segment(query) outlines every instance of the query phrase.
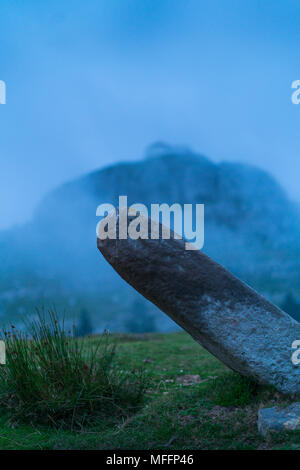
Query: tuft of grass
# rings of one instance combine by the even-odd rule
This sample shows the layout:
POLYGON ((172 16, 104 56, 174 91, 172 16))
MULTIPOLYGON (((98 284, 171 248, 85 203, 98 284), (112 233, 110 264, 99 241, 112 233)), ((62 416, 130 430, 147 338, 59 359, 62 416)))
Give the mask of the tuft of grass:
POLYGON ((59 322, 54 311, 50 311, 46 314, 38 312, 36 319, 26 323, 28 334, 18 330, 12 325, 10 329, 3 331, 6 347, 6 365, 0 367, 0 406, 9 412, 13 420, 50 425, 56 427, 73 429, 96 422, 99 418, 128 415, 135 410, 143 398, 146 385, 145 376, 141 370, 122 371, 116 364, 116 348, 106 333, 98 337, 96 341, 90 342, 72 336, 71 331, 65 332, 63 323, 59 322))

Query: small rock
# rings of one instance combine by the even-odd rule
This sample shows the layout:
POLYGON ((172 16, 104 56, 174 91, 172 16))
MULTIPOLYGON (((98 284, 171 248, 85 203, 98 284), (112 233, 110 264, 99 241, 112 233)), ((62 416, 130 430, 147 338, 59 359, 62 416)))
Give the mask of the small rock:
POLYGON ((207 381, 207 379, 201 379, 201 377, 197 374, 195 375, 185 375, 179 376, 177 377, 177 381, 181 383, 182 385, 187 386, 195 384, 198 384, 207 381))
POLYGON ((152 363, 155 361, 151 358, 145 358, 144 360, 143 358, 143 363, 152 363))
POLYGON ((185 426, 195 420, 195 416, 191 415, 186 415, 182 416, 179 416, 179 421, 182 426, 185 426))
POLYGON ((260 409, 258 413, 258 430, 261 435, 266 436, 272 432, 276 432, 293 431, 300 430, 300 403, 295 403, 283 409, 278 407, 260 409))

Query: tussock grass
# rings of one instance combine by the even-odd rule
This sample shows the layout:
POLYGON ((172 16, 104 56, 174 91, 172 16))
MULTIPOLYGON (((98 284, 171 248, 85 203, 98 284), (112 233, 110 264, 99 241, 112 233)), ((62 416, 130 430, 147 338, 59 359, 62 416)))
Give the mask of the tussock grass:
POLYGON ((0 367, 0 406, 10 412, 12 419, 72 429, 95 422, 103 417, 127 415, 134 411, 142 400, 146 384, 143 372, 134 370, 123 372, 116 365, 116 348, 107 333, 97 337, 97 341, 90 342, 73 336, 71 331, 65 332, 63 323, 59 322, 53 310, 46 314, 39 312, 36 319, 26 324, 27 333, 18 330, 13 326, 3 332, 6 348, 6 365, 0 367))

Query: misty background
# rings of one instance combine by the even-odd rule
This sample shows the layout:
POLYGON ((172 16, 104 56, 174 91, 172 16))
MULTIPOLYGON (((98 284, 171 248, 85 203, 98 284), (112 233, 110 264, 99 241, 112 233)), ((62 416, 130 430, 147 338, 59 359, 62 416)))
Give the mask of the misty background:
MULTIPOLYGON (((122 328, 143 330, 144 326, 130 326, 130 311, 141 311, 141 299, 119 282, 94 249, 95 211, 98 204, 112 201, 121 190, 128 192, 134 202, 149 202, 151 198, 161 202, 198 202, 208 205, 207 252, 271 299, 281 304, 298 298, 298 204, 300 200, 299 171, 299 142, 300 108, 291 102, 291 82, 299 78, 298 47, 300 36, 300 5, 298 1, 218 0, 146 0, 32 1, 2 0, 0 7, 0 77, 7 85, 7 105, 0 105, 0 258, 1 264, 0 315, 10 318, 31 311, 35 304, 51 302, 84 318, 88 310, 99 322, 98 329, 112 324, 111 318, 123 318, 122 328), (144 149, 153 142, 167 142, 155 161, 144 149), (194 192, 187 189, 192 180, 188 168, 193 168, 198 177, 194 182, 194 192), (147 166, 146 180, 139 175, 132 186, 133 175, 142 173, 147 166), (225 252, 234 248, 236 253, 227 260, 225 252), (155 185, 159 173, 164 190, 155 185), (180 194, 175 191, 186 172, 180 194), (59 233, 50 232, 55 223, 60 226, 59 233), (120 309, 127 301, 128 307, 123 315, 120 309), (70 240, 71 229, 79 235, 70 240), (86 242, 90 251, 80 250, 86 242), (105 180, 112 186, 103 190, 105 180), (257 190, 262 186, 268 189, 261 193, 257 190), (261 169, 262 173, 253 170, 253 165, 261 169), (247 166, 235 166, 238 162, 247 166)), ((150 313, 147 320, 151 331, 154 320, 150 313)))

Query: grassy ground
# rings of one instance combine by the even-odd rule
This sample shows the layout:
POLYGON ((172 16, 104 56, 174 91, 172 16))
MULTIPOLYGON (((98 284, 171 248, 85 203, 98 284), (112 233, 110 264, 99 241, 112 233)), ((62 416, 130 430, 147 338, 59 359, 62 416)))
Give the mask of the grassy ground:
MULTIPOLYGON (((116 336, 119 364, 124 371, 143 368, 149 379, 149 383, 145 401, 137 412, 121 419, 111 418, 103 420, 90 428, 84 428, 75 432, 34 425, 30 426, 12 422, 8 413, 0 411, 0 449, 166 449, 170 450, 181 449, 300 449, 300 433, 281 434, 265 439, 257 434, 257 414, 259 407, 288 404, 288 399, 280 395, 272 389, 259 387, 229 370, 220 362, 199 346, 185 333, 116 336)), ((86 341, 97 342, 97 336, 86 341)))

